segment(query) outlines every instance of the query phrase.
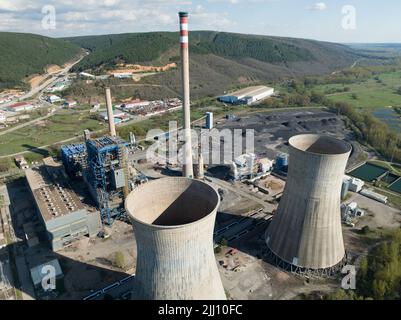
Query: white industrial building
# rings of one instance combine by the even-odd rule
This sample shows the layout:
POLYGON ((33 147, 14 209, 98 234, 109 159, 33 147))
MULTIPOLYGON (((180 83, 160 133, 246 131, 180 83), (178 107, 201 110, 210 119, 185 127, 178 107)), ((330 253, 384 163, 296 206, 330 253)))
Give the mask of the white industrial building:
POLYGON ((79 74, 80 76, 94 79, 97 78, 93 75, 85 72, 80 72, 79 74))
POLYGON ((18 102, 20 103, 16 103, 7 107, 7 110, 15 112, 19 112, 32 110, 34 107, 31 103, 23 102, 18 102))
POLYGON ((127 110, 137 108, 146 107, 150 105, 150 102, 148 101, 144 101, 137 99, 135 100, 134 100, 127 102, 122 105, 123 108, 127 110))
POLYGON ((349 181, 349 185, 348 190, 352 191, 353 192, 359 193, 362 189, 365 184, 365 183, 363 180, 345 175, 344 180, 347 181, 347 180, 349 181))
POLYGON ((52 104, 58 102, 60 102, 62 100, 59 96, 55 95, 50 95, 47 97, 47 101, 52 104))
POLYGON ((77 101, 73 100, 66 100, 63 105, 65 106, 63 107, 70 108, 77 106, 77 101))
POLYGON ((124 79, 132 78, 133 76, 133 74, 131 73, 113 73, 113 77, 115 78, 124 79))
POLYGON ((222 102, 233 104, 246 104, 248 105, 265 99, 272 96, 274 93, 274 88, 269 87, 265 86, 255 86, 251 87, 248 87, 232 93, 227 95, 221 96, 218 99, 222 102))

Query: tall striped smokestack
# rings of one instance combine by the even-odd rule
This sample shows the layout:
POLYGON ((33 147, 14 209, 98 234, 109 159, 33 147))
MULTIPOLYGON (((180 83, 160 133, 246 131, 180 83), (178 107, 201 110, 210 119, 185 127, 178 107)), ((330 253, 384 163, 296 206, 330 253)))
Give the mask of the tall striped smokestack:
POLYGON ((181 53, 182 75, 182 85, 183 107, 184 129, 184 152, 183 175, 188 178, 193 178, 193 170, 192 151, 191 136, 190 125, 191 127, 190 118, 190 97, 189 74, 189 53, 188 30, 188 12, 179 12, 180 24, 180 39, 181 53))
POLYGON ((107 113, 109 126, 109 130, 110 136, 116 136, 116 132, 114 120, 114 115, 112 107, 112 103, 111 92, 109 87, 106 87, 106 97, 107 113))

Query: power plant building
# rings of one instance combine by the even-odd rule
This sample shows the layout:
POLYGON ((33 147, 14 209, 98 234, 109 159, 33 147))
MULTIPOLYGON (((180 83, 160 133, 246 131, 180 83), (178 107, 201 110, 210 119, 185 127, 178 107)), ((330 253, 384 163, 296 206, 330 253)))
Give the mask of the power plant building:
POLYGON ((170 177, 152 181, 133 190, 126 199, 125 206, 133 225, 137 246, 137 264, 133 299, 160 300, 222 300, 226 298, 213 251, 213 233, 216 215, 220 200, 216 190, 204 182, 183 177, 170 177))
POLYGON ((255 86, 251 87, 245 88, 227 95, 221 96, 217 99, 220 101, 225 103, 249 105, 254 103, 265 99, 272 96, 274 93, 274 88, 263 86, 255 86))
POLYGON ((269 251, 274 263, 288 270, 295 272, 323 275, 330 275, 344 262, 345 254, 341 223, 340 201, 342 183, 346 166, 351 150, 351 145, 341 140, 332 137, 313 134, 304 134, 292 137, 289 141, 289 148, 290 152, 287 182, 276 214, 266 232, 266 241, 269 251))
POLYGON ((93 207, 83 204, 80 198, 71 187, 68 177, 61 164, 57 163, 51 158, 45 158, 43 166, 26 170, 26 176, 32 195, 34 199, 39 217, 47 232, 47 236, 53 250, 56 251, 61 249, 73 241, 85 236, 93 237, 97 235, 101 227, 100 215, 97 210, 93 207))
POLYGON ((84 130, 85 143, 78 144, 64 145, 61 148, 61 157, 66 171, 71 178, 82 177, 99 211, 102 224, 111 225, 116 219, 126 220, 124 205, 124 199, 129 193, 130 189, 134 188, 135 184, 147 181, 147 177, 135 169, 129 160, 129 154, 134 150, 135 138, 131 133, 130 135, 132 144, 129 143, 117 136, 115 125, 113 119, 112 100, 110 88, 106 88, 106 95, 107 117, 109 125, 109 136, 104 136, 96 138, 91 138, 89 130, 84 130))

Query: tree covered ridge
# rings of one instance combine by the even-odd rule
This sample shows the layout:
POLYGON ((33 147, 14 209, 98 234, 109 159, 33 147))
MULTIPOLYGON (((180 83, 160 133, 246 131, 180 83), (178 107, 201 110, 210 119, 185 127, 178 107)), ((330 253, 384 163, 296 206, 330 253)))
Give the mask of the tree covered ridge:
POLYGON ((80 47, 76 45, 63 40, 57 39, 31 34, 4 32, 0 32, 0 88, 24 86, 23 80, 27 77, 33 74, 40 74, 44 72, 44 68, 48 65, 53 64, 61 65, 77 56, 81 51, 80 47))
MULTIPOLYGON (((352 60, 357 53, 348 47, 341 45, 310 40, 261 36, 209 31, 192 31, 190 35, 190 52, 196 54, 210 54, 233 59, 251 58, 263 62, 277 64, 286 64, 292 62, 309 62, 336 59, 352 60)), ((66 38, 66 40, 85 48, 92 53, 74 67, 76 71, 90 70, 102 66, 113 68, 117 62, 134 63, 152 63, 169 50, 173 52, 171 58, 175 58, 178 53, 178 40, 179 34, 175 32, 151 32, 147 33, 133 33, 66 38)))

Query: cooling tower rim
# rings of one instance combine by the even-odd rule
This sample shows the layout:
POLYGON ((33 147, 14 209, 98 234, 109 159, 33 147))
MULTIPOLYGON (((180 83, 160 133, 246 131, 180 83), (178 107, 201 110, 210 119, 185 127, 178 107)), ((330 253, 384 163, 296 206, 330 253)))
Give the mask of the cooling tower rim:
POLYGON ((292 136, 288 141, 290 148, 304 153, 318 156, 331 157, 335 157, 344 155, 349 154, 352 150, 352 145, 348 142, 332 136, 320 134, 307 133, 305 134, 300 134, 292 136), (313 139, 317 137, 316 142, 320 138, 327 139, 327 140, 337 144, 336 148, 341 148, 342 150, 335 152, 315 152, 302 149, 297 143, 302 139, 313 139))
POLYGON ((158 178, 136 188, 128 195, 124 204, 125 209, 128 214, 129 218, 138 223, 147 227, 157 230, 172 230, 176 229, 187 228, 200 223, 210 218, 217 210, 220 204, 220 196, 216 189, 211 185, 203 181, 195 179, 191 179, 186 177, 165 177, 163 178, 158 178), (191 181, 202 185, 208 188, 212 192, 216 195, 216 203, 212 210, 201 218, 195 221, 187 223, 182 224, 170 225, 161 225, 144 222, 144 221, 134 216, 130 211, 127 204, 129 202, 128 199, 134 197, 136 193, 149 186, 153 184, 160 183, 160 180, 172 180, 191 181))
POLYGON ((323 270, 332 268, 339 264, 344 258, 345 255, 346 257, 346 253, 344 253, 344 255, 339 261, 332 265, 315 267, 306 266, 299 264, 295 264, 282 257, 278 254, 270 247, 268 243, 266 243, 268 250, 270 250, 272 254, 273 254, 279 259, 286 263, 295 267, 313 270, 323 270))

